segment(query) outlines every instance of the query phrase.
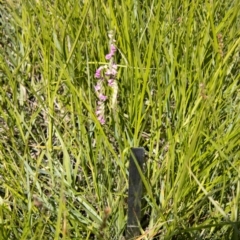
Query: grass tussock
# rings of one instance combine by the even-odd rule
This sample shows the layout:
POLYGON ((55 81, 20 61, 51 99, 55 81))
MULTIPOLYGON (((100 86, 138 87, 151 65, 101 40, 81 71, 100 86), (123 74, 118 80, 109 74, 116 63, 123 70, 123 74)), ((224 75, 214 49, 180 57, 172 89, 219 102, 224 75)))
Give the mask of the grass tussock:
POLYGON ((139 146, 144 147, 147 155, 143 179, 145 190, 142 206, 141 235, 136 239, 229 239, 236 240, 240 238, 240 162, 240 114, 239 70, 240 48, 240 2, 236 0, 200 1, 148 1, 93 1, 89 0, 81 1, 72 0, 50 1, 36 0, 31 1, 9 0, 0 2, 0 198, 0 239, 123 239, 126 222, 129 148, 139 146), (117 64, 117 72, 113 79, 117 92, 105 82, 111 80, 111 74, 104 82, 104 95, 114 97, 114 107, 109 98, 100 103, 95 90, 98 79, 94 76, 97 68, 107 65, 111 71, 112 64, 117 64), (114 43, 117 49, 109 62, 104 56, 109 53, 109 38, 108 33, 111 29, 114 33, 114 43), (105 124, 100 123, 95 112, 99 104, 104 105, 105 124))

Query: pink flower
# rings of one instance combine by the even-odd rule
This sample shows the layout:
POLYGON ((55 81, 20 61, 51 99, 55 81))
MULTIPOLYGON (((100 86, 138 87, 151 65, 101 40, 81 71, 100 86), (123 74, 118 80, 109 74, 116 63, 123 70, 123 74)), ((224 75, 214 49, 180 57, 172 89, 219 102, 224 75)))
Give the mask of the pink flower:
POLYGON ((100 105, 101 104, 103 103, 99 101, 98 104, 98 105, 96 109, 95 114, 98 116, 102 115, 102 109, 100 105))
POLYGON ((101 114, 101 110, 96 110, 95 114, 98 116, 101 114))
POLYGON ((116 46, 113 44, 111 44, 110 48, 110 52, 113 56, 117 50, 116 46))
POLYGON ((106 60, 110 60, 115 54, 115 53, 117 50, 117 49, 114 44, 111 44, 110 49, 110 53, 105 56, 106 60))
POLYGON ((106 76, 110 76, 112 73, 110 69, 108 69, 105 73, 106 76))
POLYGON ((108 85, 112 87, 114 82, 114 79, 109 79, 108 81, 108 85))
POLYGON ((101 88, 102 87, 98 84, 94 86, 96 92, 100 90, 101 88))
POLYGON ((115 76, 116 76, 117 72, 115 68, 114 70, 113 66, 111 70, 109 69, 107 69, 107 71, 105 73, 106 76, 112 76, 110 75, 115 76))
POLYGON ((113 69, 117 70, 117 64, 114 63, 112 66, 113 69))
POLYGON ((100 79, 101 77, 101 73, 102 67, 100 67, 96 70, 95 77, 96 78, 100 79))
POLYGON ((110 60, 111 59, 113 55, 110 53, 105 56, 106 60, 110 60))
POLYGON ((105 124, 105 120, 103 116, 98 116, 98 118, 97 118, 102 125, 105 124))
POLYGON ((99 97, 100 100, 105 101, 106 101, 107 98, 108 97, 102 94, 100 94, 99 97))

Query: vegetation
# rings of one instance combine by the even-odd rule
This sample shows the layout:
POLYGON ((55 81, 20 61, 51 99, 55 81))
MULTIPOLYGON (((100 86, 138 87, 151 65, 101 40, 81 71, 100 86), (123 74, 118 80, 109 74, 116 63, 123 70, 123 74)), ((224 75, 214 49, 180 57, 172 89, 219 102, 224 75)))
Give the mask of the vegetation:
POLYGON ((129 151, 131 147, 144 147, 146 151, 146 161, 142 178, 145 187, 142 205, 141 235, 135 239, 234 239, 240 239, 240 91, 240 63, 240 0, 195 1, 185 0, 156 1, 68 0, 55 1, 45 0, 1 0, 0 51, 0 239, 44 239, 124 239, 126 224, 129 151), (108 63, 104 56, 110 52, 108 34, 111 29, 114 34, 116 51, 111 56, 117 66, 117 74, 114 80, 117 85, 117 103, 112 105, 110 99, 114 91, 104 82, 107 99, 104 103, 105 122, 100 122, 95 112, 99 103, 95 87, 98 81, 95 75, 96 70, 108 63))

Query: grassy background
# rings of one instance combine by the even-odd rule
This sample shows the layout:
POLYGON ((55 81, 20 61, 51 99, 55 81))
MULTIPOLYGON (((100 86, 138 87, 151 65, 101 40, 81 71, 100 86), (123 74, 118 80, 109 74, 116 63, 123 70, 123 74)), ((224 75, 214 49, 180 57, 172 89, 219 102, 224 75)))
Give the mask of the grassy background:
POLYGON ((142 207, 141 234, 137 239, 231 239, 236 240, 240 238, 240 149, 239 145, 240 123, 239 63, 240 55, 240 2, 236 0, 201 1, 197 0, 143 1, 129 0, 123 1, 63 0, 59 1, 25 0, 1 0, 0 60, 0 239, 123 239, 126 224, 129 148, 143 146, 146 150, 147 159, 143 179, 145 190, 142 207), (96 83, 94 76, 95 70, 105 62, 105 56, 108 52, 108 31, 114 29, 118 52, 115 60, 119 66, 117 78, 119 90, 116 110, 107 106, 106 125, 100 125, 95 116, 97 98, 93 88, 96 83))

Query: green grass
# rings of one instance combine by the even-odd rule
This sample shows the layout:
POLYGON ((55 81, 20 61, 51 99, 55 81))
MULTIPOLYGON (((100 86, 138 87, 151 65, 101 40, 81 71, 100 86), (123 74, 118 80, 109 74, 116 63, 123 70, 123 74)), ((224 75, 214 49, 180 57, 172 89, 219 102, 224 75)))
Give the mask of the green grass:
POLYGON ((0 239, 47 239, 122 239, 126 225, 129 148, 134 147, 144 147, 147 155, 142 178, 145 189, 142 206, 142 226, 140 239, 229 239, 236 240, 240 238, 240 140, 240 94, 239 90, 240 76, 239 66, 240 52, 240 4, 239 0, 193 1, 137 1, 133 0, 121 1, 76 1, 8 0, 0 2, 0 156, 0 239), (106 124, 101 126, 95 115, 97 99, 94 89, 97 81, 94 77, 96 69, 106 63, 105 56, 108 52, 108 30, 114 30, 118 50, 115 59, 118 65, 117 81, 119 90, 117 107, 113 109, 106 103, 106 124))

